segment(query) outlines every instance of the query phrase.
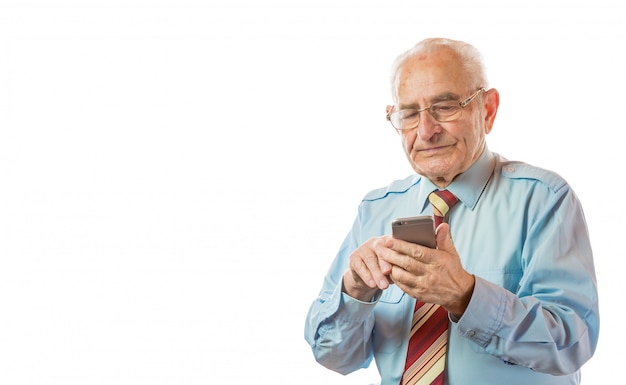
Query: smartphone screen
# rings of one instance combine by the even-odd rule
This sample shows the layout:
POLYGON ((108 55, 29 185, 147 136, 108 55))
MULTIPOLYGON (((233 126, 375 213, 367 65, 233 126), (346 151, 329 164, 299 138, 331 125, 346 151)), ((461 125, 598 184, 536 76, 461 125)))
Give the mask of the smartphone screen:
POLYGON ((394 238, 418 244, 432 248, 436 247, 434 223, 432 216, 426 215, 424 216, 418 216, 394 219, 392 223, 392 235, 394 238))

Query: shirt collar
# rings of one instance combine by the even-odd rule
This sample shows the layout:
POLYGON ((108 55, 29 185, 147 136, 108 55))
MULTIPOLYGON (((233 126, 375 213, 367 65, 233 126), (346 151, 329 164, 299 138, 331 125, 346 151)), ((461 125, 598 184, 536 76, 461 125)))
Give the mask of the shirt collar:
MULTIPOLYGON (((495 158, 492 152, 488 150, 486 144, 483 152, 476 162, 465 172, 457 176, 447 188, 451 192, 466 206, 471 209, 475 207, 485 187, 489 181, 493 172, 495 165, 495 158)), ((419 194, 418 201, 423 203, 422 212, 424 212, 428 204, 428 196, 433 190, 440 189, 427 178, 422 178, 421 188, 419 194)))

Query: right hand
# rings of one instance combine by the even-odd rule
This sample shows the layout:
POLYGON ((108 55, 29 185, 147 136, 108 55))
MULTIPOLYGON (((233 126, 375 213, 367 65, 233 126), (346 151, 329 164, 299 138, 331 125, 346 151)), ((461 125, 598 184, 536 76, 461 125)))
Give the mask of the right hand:
POLYGON ((349 268, 345 273, 343 277, 343 292, 354 298, 368 303, 378 290, 385 290, 393 283, 389 277, 392 266, 378 257, 378 253, 383 249, 387 249, 385 243, 390 236, 379 237, 371 238, 360 246, 351 254, 349 262, 349 268))

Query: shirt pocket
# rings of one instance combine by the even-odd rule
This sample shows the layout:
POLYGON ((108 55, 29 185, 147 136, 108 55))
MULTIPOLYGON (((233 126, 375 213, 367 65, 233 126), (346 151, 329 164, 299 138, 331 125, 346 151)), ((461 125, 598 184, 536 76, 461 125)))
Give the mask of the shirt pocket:
POLYGON ((383 292, 374 310, 375 318, 374 349, 380 353, 388 353, 393 352, 400 348, 405 338, 408 334, 410 326, 410 315, 406 314, 407 302, 411 303, 410 298, 401 290, 394 285, 383 292))

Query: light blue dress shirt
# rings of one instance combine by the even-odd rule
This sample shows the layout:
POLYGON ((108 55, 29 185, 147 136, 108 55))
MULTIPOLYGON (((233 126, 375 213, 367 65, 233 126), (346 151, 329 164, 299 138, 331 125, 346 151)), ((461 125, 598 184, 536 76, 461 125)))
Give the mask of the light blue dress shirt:
MULTIPOLYGON (((555 173, 519 162, 509 161, 486 149, 478 161, 467 171, 455 179, 447 188, 461 200, 451 211, 450 223, 453 240, 465 269, 476 276, 475 288, 468 307, 460 319, 451 319, 446 370, 448 383, 454 385, 504 384, 509 385, 580 384, 580 367, 594 354, 599 334, 598 298, 592 252, 583 211, 577 197, 565 180, 555 173)), ((348 266, 350 253, 370 238, 390 233, 393 218, 433 214, 426 196, 437 187, 425 178, 415 175, 367 194, 359 205, 357 217, 326 276, 318 298, 311 305, 305 324, 305 338, 312 348, 316 361, 344 375, 367 366, 374 360, 381 377, 381 385, 398 385, 403 371, 413 309, 415 300, 393 285, 370 303, 361 302, 341 292, 342 277, 348 266)))

